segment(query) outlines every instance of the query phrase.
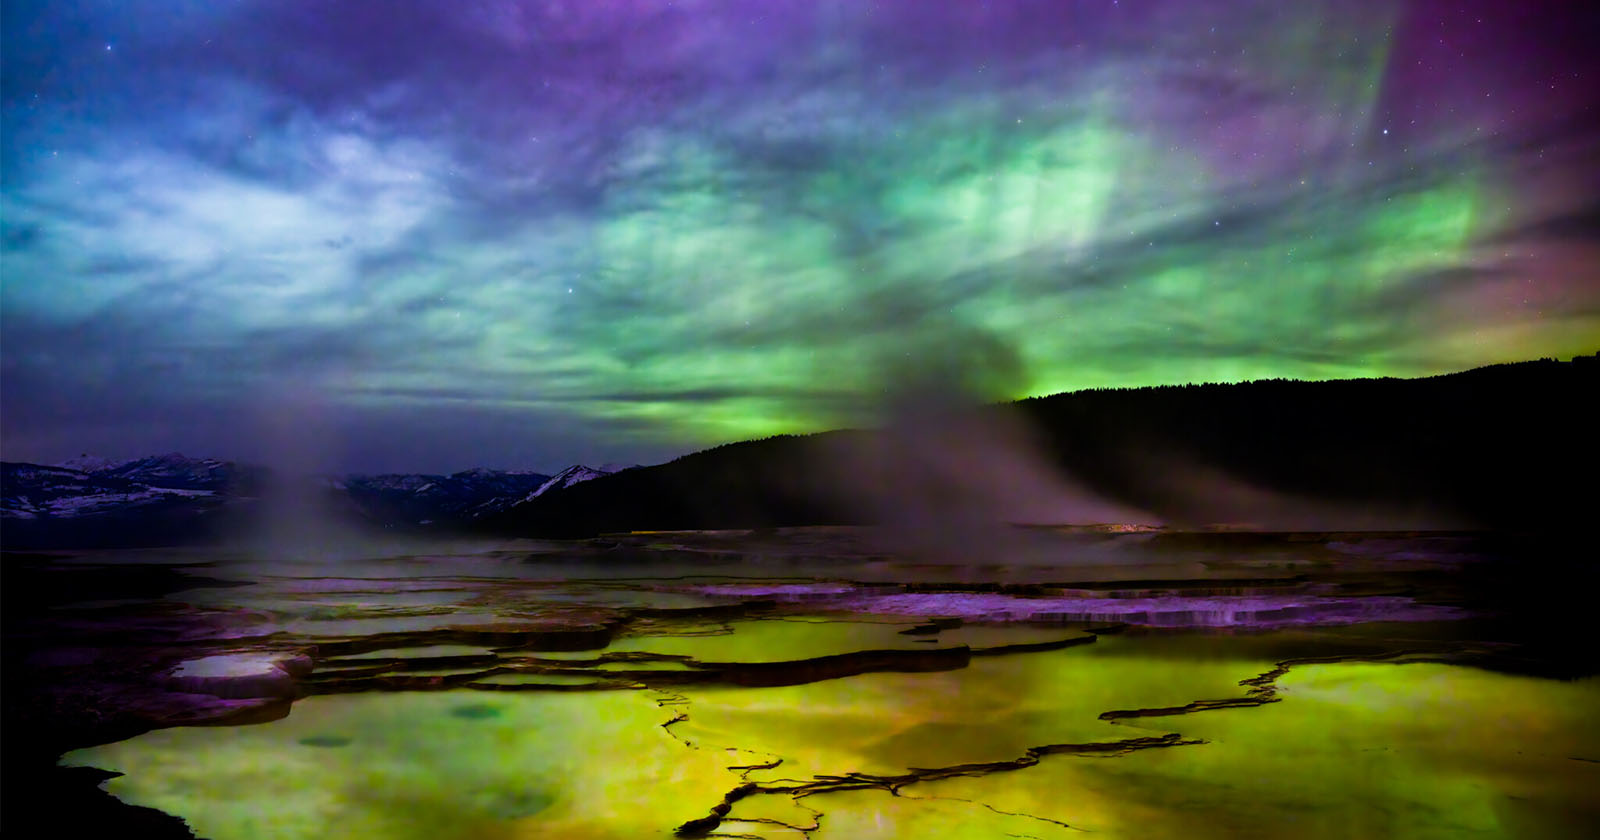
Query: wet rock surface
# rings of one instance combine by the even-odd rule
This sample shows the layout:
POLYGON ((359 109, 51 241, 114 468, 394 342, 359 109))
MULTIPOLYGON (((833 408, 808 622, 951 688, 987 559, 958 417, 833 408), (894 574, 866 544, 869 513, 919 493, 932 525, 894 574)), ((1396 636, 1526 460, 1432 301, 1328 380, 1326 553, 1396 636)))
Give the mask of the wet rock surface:
MULTIPOLYGON (((865 536, 830 528, 783 534, 651 534, 463 553, 301 560, 202 554, 29 558, 28 580, 149 577, 132 598, 73 598, 72 587, 41 585, 52 597, 25 605, 6 593, 6 769, 32 774, 22 783, 8 782, 7 800, 35 804, 7 811, 7 827, 56 812, 55 802, 100 801, 75 813, 115 820, 125 806, 99 792, 87 770, 51 769, 64 751, 108 744, 68 760, 128 772, 107 787, 141 808, 149 769, 133 747, 158 736, 203 752, 210 732, 259 732, 264 756, 279 748, 269 734, 289 726, 293 749, 356 755, 372 738, 295 728, 324 703, 405 704, 418 695, 438 696, 453 720, 536 711, 559 697, 575 726, 594 726, 581 704, 623 704, 629 718, 668 737, 663 767, 692 751, 717 757, 681 791, 684 818, 650 830, 683 836, 840 836, 841 814, 876 790, 908 808, 927 790, 965 779, 1008 777, 1021 790, 1044 764, 1071 758, 1115 760, 1149 750, 1214 748, 1183 725, 1196 714, 1255 714, 1284 700, 1281 683, 1299 670, 1358 663, 1396 667, 1429 664, 1523 673, 1586 670, 1582 657, 1527 632, 1519 604, 1498 602, 1482 568, 1505 562, 1504 547, 1461 535, 1339 535, 1185 539, 1139 532, 1061 534, 1055 558, 1023 557, 1015 564, 930 565, 884 554, 865 536)), ((984 816, 952 811, 966 796, 942 796, 885 836, 910 836, 930 813, 961 824, 1076 830, 1077 822, 973 798, 984 816)), ((597 832, 553 781, 551 791, 503 796, 484 812, 484 826, 521 821, 597 832)), ((217 837, 234 836, 223 803, 198 806, 217 837)))

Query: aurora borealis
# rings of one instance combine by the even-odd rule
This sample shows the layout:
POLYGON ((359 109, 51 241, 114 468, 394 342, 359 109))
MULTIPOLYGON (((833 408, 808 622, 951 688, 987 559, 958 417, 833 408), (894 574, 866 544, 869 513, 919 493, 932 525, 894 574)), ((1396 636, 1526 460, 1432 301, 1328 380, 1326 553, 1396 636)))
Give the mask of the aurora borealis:
POLYGON ((287 439, 321 438, 305 459, 346 468, 558 467, 577 460, 644 461, 727 440, 869 422, 884 392, 915 376, 998 399, 1084 388, 1280 377, 1415 376, 1519 359, 1593 352, 1600 344, 1600 14, 1582 4, 1478 2, 751 0, 179 1, 5 2, 0 205, 0 392, 7 459, 49 461, 87 450, 122 458, 170 448, 248 458, 287 439))

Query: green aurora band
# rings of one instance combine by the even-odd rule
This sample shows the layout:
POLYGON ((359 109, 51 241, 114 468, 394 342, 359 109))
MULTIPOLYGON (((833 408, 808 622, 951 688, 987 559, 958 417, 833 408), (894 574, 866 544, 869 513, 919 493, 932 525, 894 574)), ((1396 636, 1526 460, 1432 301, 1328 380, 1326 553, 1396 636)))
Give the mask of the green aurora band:
POLYGON ((289 9, 188 10, 140 29, 108 10, 93 43, 16 40, 52 20, 42 11, 7 28, 3 302, 8 440, 18 456, 74 455, 83 447, 214 446, 239 456, 244 419, 292 403, 348 439, 374 439, 368 461, 409 449, 407 464, 513 457, 550 467, 578 458, 648 459, 729 440, 876 422, 890 393, 910 382, 994 401, 1079 389, 1255 379, 1428 375, 1501 361, 1592 352, 1600 342, 1600 250, 1592 233, 1596 134, 1563 43, 1585 29, 1551 14, 1513 25, 1492 5, 1180 2, 959 4, 708 3, 689 10, 618 0, 563 17, 540 5, 500 3, 493 28, 449 8, 373 21, 354 8, 307 29, 289 9), (226 59, 180 47, 196 34, 221 38, 264 27, 309 78, 243 46, 226 59), (404 62, 340 49, 377 25, 404 62))

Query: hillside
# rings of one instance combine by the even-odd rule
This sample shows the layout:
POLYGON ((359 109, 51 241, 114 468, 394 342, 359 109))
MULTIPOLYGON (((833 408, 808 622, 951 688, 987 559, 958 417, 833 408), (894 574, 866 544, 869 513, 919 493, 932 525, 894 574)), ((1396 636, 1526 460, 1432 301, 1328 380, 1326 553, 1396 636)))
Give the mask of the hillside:
MULTIPOLYGON (((727 445, 547 493, 483 522, 494 533, 571 537, 623 530, 769 527, 808 524, 853 524, 895 517, 901 503, 916 507, 912 521, 955 515, 1010 491, 1058 481, 1072 489, 1067 514, 1123 505, 1177 525, 1231 524, 1270 529, 1431 527, 1518 528, 1570 524, 1593 508, 1592 482, 1600 465, 1589 402, 1600 390, 1600 356, 1565 362, 1548 360, 1502 365, 1422 379, 1283 381, 1072 392, 869 431, 779 437, 727 445)), ((1044 522, 1037 514, 1010 515, 1003 504, 990 506, 994 515, 1010 521, 1044 522)))

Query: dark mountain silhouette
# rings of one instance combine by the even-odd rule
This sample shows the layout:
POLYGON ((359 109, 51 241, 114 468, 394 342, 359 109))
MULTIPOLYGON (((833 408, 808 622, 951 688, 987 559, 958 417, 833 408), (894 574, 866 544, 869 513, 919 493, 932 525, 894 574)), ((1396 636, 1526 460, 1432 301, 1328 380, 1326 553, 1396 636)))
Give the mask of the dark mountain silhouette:
POLYGON ((827 487, 820 465, 820 442, 859 432, 833 432, 810 436, 782 436, 725 445, 688 455, 662 465, 632 469, 555 489, 481 522, 483 529, 496 533, 564 537, 590 536, 604 531, 751 527, 818 524, 856 524, 868 521, 862 514, 828 499, 827 487))
MULTIPOLYGON (((1177 525, 1239 524, 1266 529, 1300 530, 1405 527, 1534 528, 1575 524, 1593 509, 1597 470, 1596 421, 1588 403, 1600 392, 1600 355, 1563 362, 1547 359, 1417 379, 1365 379, 1310 382, 1285 380, 1072 392, 979 409, 971 415, 918 420, 920 424, 970 423, 972 415, 1026 428, 1030 450, 1049 470, 1105 499, 1148 512, 1177 525)), ((931 435, 917 426, 873 431, 842 431, 735 443, 548 492, 480 523, 495 533, 568 537, 629 530, 736 528, 863 523, 881 519, 895 500, 860 492, 907 459, 941 459, 949 453, 914 449, 887 460, 877 456, 912 437, 948 448, 964 447, 962 435, 931 435)), ((918 487, 919 496, 965 500, 961 487, 918 487)), ((984 487, 1005 486, 1004 473, 985 477, 984 487)), ((944 471, 935 480, 961 484, 962 476, 944 471)))
POLYGON ((1216 522, 1250 515, 1249 510, 1231 510, 1227 496, 1207 496, 1216 486, 1188 487, 1180 477, 1185 468, 1224 470, 1233 480, 1279 494, 1374 510, 1430 513, 1478 527, 1531 526, 1573 517, 1592 505, 1597 450, 1591 401, 1600 390, 1600 355, 1564 363, 1551 359, 1486 367, 1455 374, 1408 380, 1393 378, 1315 382, 1274 380, 1249 383, 1085 392, 1025 401, 1020 406, 1050 437, 1057 462, 1101 491, 1179 520, 1216 522))
MULTIPOLYGON (((1590 402, 1600 390, 1599 355, 1493 366, 1439 377, 1308 382, 1287 380, 1073 392, 962 411, 935 405, 885 429, 838 431, 727 444, 658 465, 615 472, 574 467, 555 477, 481 469, 446 475, 352 476, 278 488, 334 519, 385 531, 573 537, 616 531, 891 523, 924 530, 966 519, 1036 524, 1156 521, 1179 526, 1230 525, 1264 531, 1411 528, 1549 528, 1586 521, 1596 498, 1591 485, 1600 468, 1590 402)), ((0 464, 0 545, 7 547, 111 547, 212 541, 248 530, 261 516, 258 498, 271 473, 261 468, 173 454, 114 464, 0 464)))

